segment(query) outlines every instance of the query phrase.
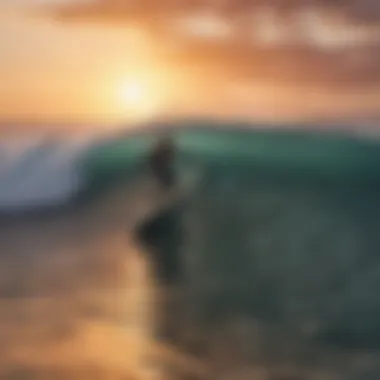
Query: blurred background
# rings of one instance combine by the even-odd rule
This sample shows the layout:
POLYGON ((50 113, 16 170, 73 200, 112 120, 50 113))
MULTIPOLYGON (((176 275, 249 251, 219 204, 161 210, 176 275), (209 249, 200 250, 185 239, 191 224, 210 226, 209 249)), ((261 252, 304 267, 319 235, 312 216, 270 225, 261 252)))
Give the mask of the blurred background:
POLYGON ((380 330, 379 189, 380 145, 378 141, 380 97, 380 1, 369 0, 1 0, 0 11, 0 379, 94 379, 316 380, 367 380, 380 378, 380 330), (163 188, 148 163, 162 130, 172 134, 175 154, 172 164, 176 180, 174 189, 163 188))

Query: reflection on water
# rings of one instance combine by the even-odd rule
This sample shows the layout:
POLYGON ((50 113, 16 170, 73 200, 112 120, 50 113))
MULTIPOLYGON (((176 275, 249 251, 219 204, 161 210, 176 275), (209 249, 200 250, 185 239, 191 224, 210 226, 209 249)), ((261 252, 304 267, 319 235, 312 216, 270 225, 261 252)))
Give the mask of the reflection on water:
MULTIPOLYGON (((183 169, 189 161, 199 169, 184 202, 176 203, 169 213, 162 213, 162 206, 173 200, 154 188, 117 187, 100 199, 84 207, 58 214, 30 219, 0 221, 0 379, 147 379, 152 376, 164 379, 289 380, 346 379, 355 380, 380 378, 379 279, 379 183, 374 163, 379 161, 377 145, 357 147, 354 142, 331 144, 328 149, 313 148, 298 139, 294 150, 283 139, 273 148, 271 136, 255 137, 255 160, 249 155, 252 147, 245 134, 234 146, 239 148, 227 153, 240 159, 223 160, 223 144, 208 144, 201 132, 197 155, 182 157, 183 169), (301 161, 297 153, 310 159, 301 161), (289 157, 287 148, 297 155, 289 157), (130 234, 138 227, 139 234, 130 234)), ((231 135, 218 141, 232 141, 231 135)))
POLYGON ((118 189, 118 194, 112 193, 101 202, 89 205, 86 209, 29 220, 13 221, 9 224, 5 219, 0 231, 0 351, 0 379, 120 379, 134 378, 142 371, 144 357, 151 334, 152 313, 148 308, 154 305, 149 300, 151 290, 149 283, 150 271, 144 257, 128 236, 128 216, 125 212, 128 207, 125 197, 127 189, 118 189))

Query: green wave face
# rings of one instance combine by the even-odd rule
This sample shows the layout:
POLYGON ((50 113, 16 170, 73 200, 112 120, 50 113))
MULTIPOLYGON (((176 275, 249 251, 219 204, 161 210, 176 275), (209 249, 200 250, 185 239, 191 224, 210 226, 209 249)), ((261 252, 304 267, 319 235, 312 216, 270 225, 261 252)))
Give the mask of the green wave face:
MULTIPOLYGON (((166 129, 172 131, 178 151, 177 160, 178 173, 185 172, 192 164, 203 170, 211 168, 216 171, 225 170, 219 174, 227 177, 232 170, 235 177, 240 172, 245 179, 248 171, 250 177, 261 175, 282 179, 346 181, 371 184, 379 183, 380 151, 380 143, 362 139, 335 134, 286 130, 270 130, 256 129, 248 125, 201 123, 177 124, 167 124, 166 129)), ((91 183, 104 184, 137 171, 155 140, 156 135, 154 131, 127 136, 116 139, 92 150, 86 158, 84 166, 91 183)))
MULTIPOLYGON (((285 130, 256 130, 249 126, 188 123, 184 125, 168 125, 167 129, 172 131, 178 148, 177 165, 179 179, 193 169, 202 175, 190 193, 180 215, 175 214, 174 221, 158 222, 152 227, 160 237, 149 236, 157 241, 161 264, 167 269, 181 272, 186 280, 186 287, 197 312, 205 320, 223 319, 233 311, 256 318, 283 324, 287 330, 302 334, 301 327, 311 323, 318 325, 317 335, 332 337, 336 341, 369 344, 380 344, 380 327, 377 316, 380 312, 380 301, 377 286, 380 275, 379 239, 380 213, 379 171, 380 165, 380 143, 372 141, 334 134, 285 130)), ((130 180, 142 171, 144 161, 157 135, 154 130, 113 140, 89 152, 84 163, 91 191, 121 180, 130 180)))

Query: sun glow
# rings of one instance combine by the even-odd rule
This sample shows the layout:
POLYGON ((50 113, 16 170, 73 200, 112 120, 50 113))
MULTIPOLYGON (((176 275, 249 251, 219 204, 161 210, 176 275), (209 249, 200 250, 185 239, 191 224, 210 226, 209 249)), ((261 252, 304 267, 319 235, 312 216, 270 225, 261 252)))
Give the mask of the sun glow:
POLYGON ((153 81, 147 79, 149 78, 135 76, 135 77, 128 78, 119 85, 118 98, 118 103, 124 110, 128 118, 137 119, 142 119, 151 117, 157 114, 163 106, 163 101, 164 95, 161 86, 153 81))
POLYGON ((140 67, 127 67, 124 76, 120 71, 113 73, 112 77, 102 82, 101 92, 102 96, 110 113, 121 119, 137 122, 164 117, 176 113, 188 97, 191 87, 186 78, 179 72, 175 66, 167 64, 167 65, 149 62, 149 65, 142 63, 140 67))

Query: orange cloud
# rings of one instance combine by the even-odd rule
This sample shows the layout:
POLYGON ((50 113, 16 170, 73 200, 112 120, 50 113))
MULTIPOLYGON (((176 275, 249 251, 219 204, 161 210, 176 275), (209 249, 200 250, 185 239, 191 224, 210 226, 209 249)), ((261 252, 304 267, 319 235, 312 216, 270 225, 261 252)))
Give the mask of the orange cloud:
MULTIPOLYGON (((186 78, 199 93, 210 93, 214 83, 233 83, 249 87, 258 83, 265 85, 273 83, 277 86, 300 86, 303 94, 311 99, 313 91, 357 94, 357 100, 367 99, 368 94, 378 94, 380 82, 380 8, 377 1, 365 0, 237 0, 233 1, 209 0, 200 1, 178 0, 99 0, 86 4, 69 5, 51 8, 50 14, 63 23, 89 23, 127 26, 131 24, 151 32, 152 44, 158 45, 160 50, 158 60, 166 67, 186 78)), ((371 95, 371 107, 377 108, 380 96, 371 95)), ((323 98, 323 107, 332 100, 323 98)), ((319 97, 314 103, 321 104, 319 97)), ((340 94, 337 98, 344 99, 340 94)))
POLYGON ((380 44, 380 3, 376 0, 340 0, 333 1, 321 0, 223 1, 208 0, 195 2, 180 0, 153 1, 149 0, 130 1, 122 0, 99 0, 89 3, 82 3, 55 8, 53 15, 63 21, 76 21, 122 23, 141 23, 147 28, 156 29, 165 34, 200 38, 213 36, 242 41, 255 45, 260 44, 269 44, 314 45, 319 48, 345 48, 358 45, 373 44, 380 44))

